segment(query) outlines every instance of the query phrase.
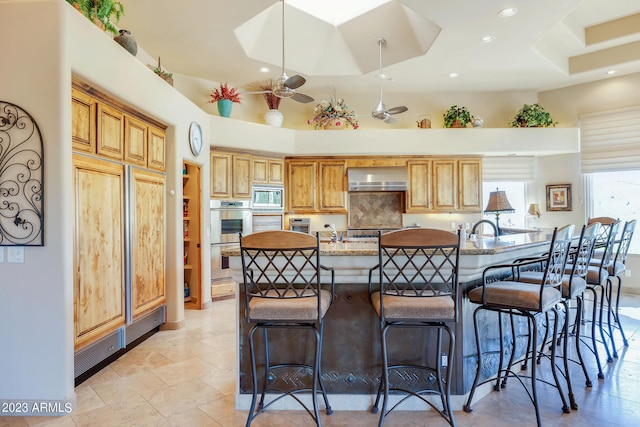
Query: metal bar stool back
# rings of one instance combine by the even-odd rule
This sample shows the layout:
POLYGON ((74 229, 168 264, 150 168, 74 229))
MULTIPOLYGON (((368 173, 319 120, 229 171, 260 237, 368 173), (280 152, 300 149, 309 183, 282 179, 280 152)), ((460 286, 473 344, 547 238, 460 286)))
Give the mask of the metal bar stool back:
POLYGON ((379 426, 383 425, 386 417, 394 409, 414 395, 439 412, 450 425, 455 426, 455 421, 450 402, 450 390, 454 357, 455 335, 451 328, 458 318, 457 296, 458 290, 458 266, 460 242, 459 235, 447 231, 425 228, 412 228, 395 231, 380 235, 378 246, 379 264, 371 271, 378 270, 377 289, 373 287, 370 273, 370 291, 371 301, 380 321, 380 330, 382 362, 382 379, 375 403, 371 411, 376 414, 382 396, 382 409, 380 413, 379 426), (392 334, 396 338, 412 345, 401 345, 394 351, 390 351, 390 330, 402 330, 403 335, 392 334), (446 355, 442 352, 443 340, 443 331, 448 335, 448 348, 446 355), (390 392, 401 395, 394 404, 390 403, 390 392), (417 380, 407 380, 407 375, 417 380), (391 356, 398 361, 390 362, 391 356), (443 363, 443 357, 450 363, 443 363))
POLYGON ((619 318, 619 306, 622 281, 622 277, 626 270, 626 263, 629 247, 635 230, 636 220, 632 220, 625 222, 615 256, 608 268, 607 286, 610 304, 612 308, 609 312, 609 316, 613 316, 614 326, 611 325, 611 319, 609 319, 609 323, 611 340, 613 353, 613 357, 618 357, 613 334, 613 326, 619 329, 625 347, 629 345, 619 318), (617 279, 617 285, 615 302, 612 298, 613 287, 612 281, 613 277, 617 279))
MULTIPOLYGON (((250 351, 253 386, 252 401, 246 425, 249 426, 254 418, 282 397, 290 396, 303 406, 318 426, 321 425, 317 396, 319 392, 323 395, 327 415, 332 413, 321 378, 321 360, 324 317, 332 302, 334 293, 334 271, 320 265, 319 237, 292 231, 265 231, 239 237, 243 270, 246 320, 255 325, 250 329, 248 338, 250 351), (294 330, 310 330, 314 340, 312 361, 300 363, 274 363, 270 362, 269 332, 276 329, 281 331, 294 330), (256 408, 259 379, 257 375, 256 347, 254 341, 254 334, 262 329, 264 337, 264 370, 260 400, 256 408), (325 290, 321 280, 321 270, 327 270, 331 272, 330 288, 325 290), (298 393, 311 390, 312 411, 302 400, 298 393), (286 385, 302 383, 307 376, 310 387, 294 389, 286 385), (265 405, 265 396, 268 391, 276 395, 265 405), (297 377, 297 381, 287 381, 286 377, 297 377)), ((304 341, 301 346, 308 345, 304 341)))
MULTIPOLYGON (((555 359, 555 346, 551 346, 550 366, 554 381, 538 378, 535 360, 538 350, 538 315, 544 315, 548 320, 548 313, 554 314, 552 342, 556 341, 558 318, 557 306, 562 300, 562 286, 567 258, 571 247, 574 225, 569 225, 559 229, 554 229, 548 253, 538 258, 532 258, 511 263, 500 264, 487 267, 483 272, 483 285, 469 291, 468 297, 471 302, 479 305, 474 311, 474 325, 477 354, 477 369, 473 384, 463 409, 467 412, 472 412, 471 403, 478 386, 496 380, 494 390, 497 391, 506 386, 506 378, 510 376, 518 378, 526 389, 525 382, 520 378, 526 376, 511 369, 515 359, 516 346, 514 316, 522 317, 527 320, 528 340, 532 346, 527 345, 524 351, 524 358, 530 357, 530 375, 531 385, 527 392, 534 407, 538 426, 542 425, 537 390, 537 380, 542 381, 556 388, 561 398, 563 412, 570 413, 557 373, 555 359), (493 356, 491 352, 483 353, 478 314, 489 311, 498 313, 499 346, 500 344, 498 367, 487 361, 493 356), (518 280, 522 271, 541 264, 545 267, 540 283, 529 283, 518 280), (502 322, 502 314, 507 314, 511 324, 512 344, 510 351, 505 351, 502 322), (504 356, 509 352, 510 356, 505 367, 504 356), (496 372, 486 372, 493 367, 496 372), (480 380, 483 375, 485 380, 480 380)), ((485 317, 485 321, 490 321, 490 317, 485 317)), ((484 327, 493 328, 493 324, 484 327)))

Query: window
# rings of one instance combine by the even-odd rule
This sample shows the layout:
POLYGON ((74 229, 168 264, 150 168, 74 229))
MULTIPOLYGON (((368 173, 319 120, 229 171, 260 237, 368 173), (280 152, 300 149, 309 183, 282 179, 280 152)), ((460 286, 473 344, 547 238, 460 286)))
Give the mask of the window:
MULTIPOLYGON (((487 205, 490 193, 498 188, 499 190, 504 191, 511 206, 515 209, 515 213, 504 213, 500 214, 499 219, 500 226, 504 228, 525 228, 525 216, 527 212, 527 183, 520 181, 483 181, 483 210, 487 205)), ((495 222, 495 213, 485 214, 485 218, 495 222)))
MULTIPOLYGON (((640 170, 626 170, 628 171, 600 172, 585 174, 585 185, 588 190, 587 207, 587 217, 595 217, 606 216, 620 219, 622 223, 634 219, 640 219, 640 199, 638 195, 640 188, 640 170)), ((629 253, 640 254, 640 238, 634 235, 630 245, 629 253)))

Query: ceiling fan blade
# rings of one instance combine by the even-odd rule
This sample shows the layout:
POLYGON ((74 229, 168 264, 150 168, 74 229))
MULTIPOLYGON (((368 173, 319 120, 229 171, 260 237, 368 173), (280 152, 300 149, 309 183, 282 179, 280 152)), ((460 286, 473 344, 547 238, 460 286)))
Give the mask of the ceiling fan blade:
POLYGON ((305 103, 309 103, 314 101, 314 98, 311 97, 307 95, 299 93, 296 93, 290 98, 298 102, 305 103))
POLYGON ((273 93, 272 90, 264 90, 262 91, 257 91, 247 92, 243 92, 242 95, 249 95, 262 94, 273 93))
POLYGON ((397 122, 397 119, 394 118, 390 116, 388 118, 384 120, 384 123, 389 124, 391 124, 397 122))
POLYGON ((405 106, 398 106, 396 107, 390 108, 387 112, 392 115, 397 114, 399 114, 408 111, 408 108, 405 106))
POLYGON ((296 89, 304 84, 307 81, 301 76, 300 75, 296 75, 289 77, 283 84, 291 89, 296 89))

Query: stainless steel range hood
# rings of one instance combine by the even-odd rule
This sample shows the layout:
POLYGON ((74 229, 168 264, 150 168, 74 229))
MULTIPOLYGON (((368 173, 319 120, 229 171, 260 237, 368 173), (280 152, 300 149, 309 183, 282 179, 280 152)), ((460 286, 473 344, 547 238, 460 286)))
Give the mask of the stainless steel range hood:
POLYGON ((349 186, 348 190, 351 192, 364 191, 404 191, 408 189, 408 177, 406 167, 357 167, 348 169, 348 182, 349 186))

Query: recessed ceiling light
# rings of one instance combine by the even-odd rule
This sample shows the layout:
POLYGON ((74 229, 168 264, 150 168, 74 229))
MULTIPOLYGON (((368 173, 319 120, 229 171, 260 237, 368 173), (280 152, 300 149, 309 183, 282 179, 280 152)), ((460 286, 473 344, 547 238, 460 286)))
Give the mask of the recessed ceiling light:
POLYGON ((449 76, 450 78, 454 78, 458 77, 458 73, 450 73, 449 76))
POLYGON ((480 39, 481 43, 489 43, 494 41, 495 39, 495 37, 491 36, 485 36, 480 39))
POLYGON ((516 8, 506 8, 502 10, 501 10, 498 12, 498 16, 503 17, 511 17, 517 14, 518 9, 516 8))
POLYGON ((612 75, 616 73, 616 70, 609 70, 605 73, 608 75, 612 75))
POLYGON ((270 72, 270 69, 267 67, 262 67, 258 70, 262 73, 266 73, 270 72))

